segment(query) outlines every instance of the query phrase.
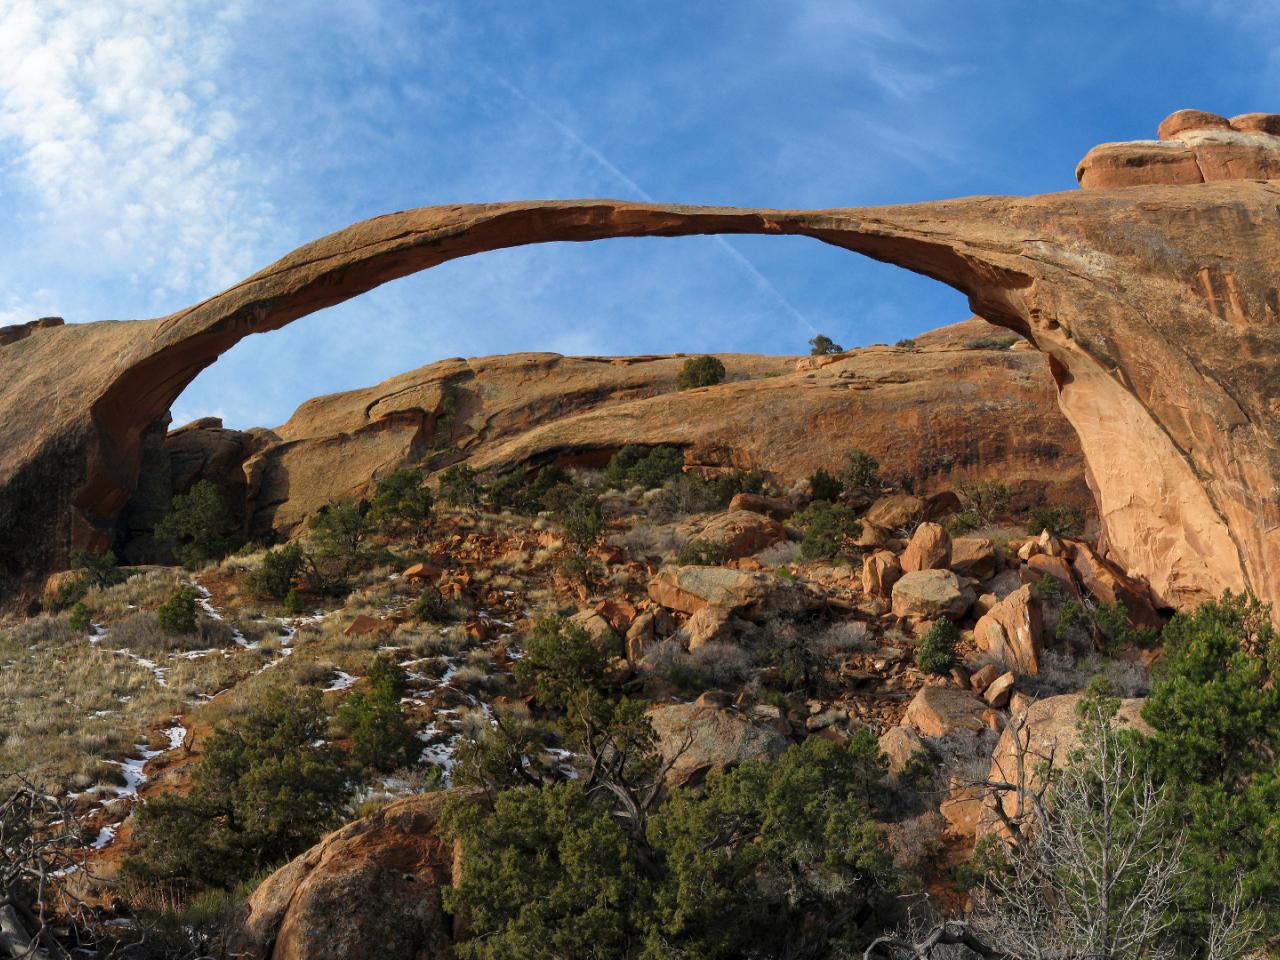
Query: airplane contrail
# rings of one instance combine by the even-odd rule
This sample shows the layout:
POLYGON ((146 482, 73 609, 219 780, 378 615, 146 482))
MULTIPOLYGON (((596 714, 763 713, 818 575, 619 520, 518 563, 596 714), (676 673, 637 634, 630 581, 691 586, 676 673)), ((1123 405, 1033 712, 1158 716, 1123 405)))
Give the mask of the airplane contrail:
MULTIPOLYGON (((520 100, 570 142, 588 155, 613 178, 646 202, 655 203, 655 198, 610 160, 599 150, 581 137, 578 133, 501 75, 492 72, 495 81, 520 100)), ((816 336, 818 331, 807 319, 755 265, 755 264, 722 236, 717 235, 712 238, 753 281, 757 288, 774 300, 794 319, 816 336)))

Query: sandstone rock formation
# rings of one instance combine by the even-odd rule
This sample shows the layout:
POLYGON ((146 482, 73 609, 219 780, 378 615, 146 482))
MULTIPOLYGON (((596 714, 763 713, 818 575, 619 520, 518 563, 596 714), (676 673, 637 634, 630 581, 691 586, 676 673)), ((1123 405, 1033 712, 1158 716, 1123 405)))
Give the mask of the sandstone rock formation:
POLYGON ((1084 189, 1093 189, 1158 184, 1182 185, 1223 180, 1266 180, 1280 177, 1280 115, 1256 113, 1245 114, 1229 119, 1199 110, 1180 110, 1166 118, 1158 127, 1158 139, 1102 144, 1089 151, 1077 167, 1076 177, 1084 189))
POLYGON ((980 733, 985 727, 982 717, 985 708, 983 702, 971 694, 954 688, 939 686, 926 686, 921 688, 908 706, 902 722, 927 737, 946 737, 962 733, 980 733))
MULTIPOLYGON (((0 337, 0 510, 2 566, 7 578, 29 583, 64 560, 71 546, 104 546, 112 540, 118 517, 138 482, 144 434, 165 418, 172 403, 196 374, 247 334, 271 330, 396 278, 469 254, 533 242, 718 233, 788 234, 810 237, 933 277, 966 293, 976 314, 1017 331, 1048 355, 1063 411, 1080 436, 1110 555, 1125 569, 1147 579, 1164 603, 1186 606, 1230 588, 1250 589, 1267 601, 1280 598, 1280 383, 1274 374, 1280 347, 1280 185, 1250 179, 1090 190, 1025 198, 985 197, 877 208, 792 211, 683 207, 601 200, 459 205, 400 212, 365 221, 309 244, 222 293, 165 319, 52 326, 0 337)), ((1229 157, 1214 168, 1232 173, 1236 162, 1229 157)))
POLYGON ((366 955, 371 944, 377 944, 380 955, 391 957, 451 957, 452 922, 441 905, 440 888, 453 880, 454 849, 436 834, 437 822, 450 793, 438 792, 398 800, 367 818, 350 823, 280 869, 260 885, 243 907, 229 941, 230 954, 250 960, 331 960, 366 955))
MULTIPOLYGON (((785 488, 822 467, 838 469, 845 449, 856 446, 872 453, 896 479, 927 493, 963 478, 999 479, 1015 488, 1023 500, 1091 505, 1078 442, 1058 408, 1046 361, 1035 352, 1009 351, 997 338, 1006 332, 975 318, 917 338, 917 351, 877 346, 851 352, 816 370, 794 357, 721 355, 729 381, 711 390, 676 390, 683 356, 584 357, 532 354, 440 361, 369 388, 309 400, 282 426, 252 434, 245 461, 230 482, 245 488, 248 526, 255 535, 272 528, 284 535, 329 501, 365 493, 373 478, 407 464, 445 465, 465 455, 473 467, 497 472, 548 463, 599 465, 626 443, 678 444, 691 470, 763 469, 785 488), (831 437, 831 443, 814 443, 814 436, 831 437)), ((204 433, 189 427, 170 435, 204 433)))

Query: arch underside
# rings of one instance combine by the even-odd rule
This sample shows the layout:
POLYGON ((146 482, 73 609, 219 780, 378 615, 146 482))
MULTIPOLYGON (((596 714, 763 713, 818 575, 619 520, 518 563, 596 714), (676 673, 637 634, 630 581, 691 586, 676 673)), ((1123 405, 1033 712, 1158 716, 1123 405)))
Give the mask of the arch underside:
MULTIPOLYGON (((140 439, 198 373, 248 334, 269 331, 402 276, 468 255, 529 243, 705 234, 770 234, 806 236, 932 277, 965 293, 975 313, 1024 335, 1050 358, 1063 411, 1079 433, 1112 558, 1148 581, 1163 600, 1180 607, 1233 587, 1276 598, 1279 519, 1252 491, 1275 488, 1276 426, 1265 385, 1250 384, 1250 370, 1280 353, 1269 313, 1278 284, 1270 251, 1280 250, 1276 190, 1266 184, 1238 183, 1068 193, 1028 198, 977 198, 893 207, 799 211, 693 207, 595 200, 444 206, 401 212, 364 221, 308 244, 213 298, 158 320, 49 329, 0 349, 0 381, 52 344, 63 379, 56 391, 44 384, 45 417, 31 416, 32 377, 22 384, 29 392, 0 391, 0 413, 29 431, 27 450, 56 442, 83 446, 84 478, 57 526, 67 546, 102 535, 137 483, 140 439), (1223 333, 1220 313, 1229 305, 1249 321, 1223 333), (1204 296, 1189 282, 1203 268, 1211 273, 1204 296), (1232 295, 1213 297, 1215 277, 1232 295)), ((22 457, 0 452, 0 481, 7 497, 22 457)))

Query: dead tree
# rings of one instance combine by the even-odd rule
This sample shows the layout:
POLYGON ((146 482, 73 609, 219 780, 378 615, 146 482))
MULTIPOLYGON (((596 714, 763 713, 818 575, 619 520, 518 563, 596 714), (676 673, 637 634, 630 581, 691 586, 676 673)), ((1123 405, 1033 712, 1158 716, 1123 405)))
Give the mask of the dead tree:
MULTIPOLYGON (((1053 752, 1037 753, 1024 716, 1014 717, 1008 729, 1012 756, 987 779, 979 782, 998 828, 1000 866, 990 872, 974 897, 968 922, 944 921, 917 935, 886 935, 873 942, 864 955, 865 960, 878 956, 902 960, 940 960, 946 950, 963 951, 958 955, 1011 960, 1164 960, 1180 956, 1172 935, 1173 918, 1187 878, 1181 833, 1170 830, 1174 805, 1141 764, 1134 744, 1100 706, 1081 719, 1083 746, 1062 769, 1055 769, 1053 752)), ((1238 888, 1233 897, 1213 910, 1202 954, 1207 960, 1239 960, 1256 950, 1262 917, 1238 888)))
POLYGON ((24 778, 0 774, 0 854, 0 956, 28 960, 49 960, 71 956, 70 948, 95 948, 93 917, 85 904, 68 891, 63 878, 84 868, 85 838, 66 802, 46 794, 24 778), (68 945, 54 935, 55 921, 65 928, 68 945))

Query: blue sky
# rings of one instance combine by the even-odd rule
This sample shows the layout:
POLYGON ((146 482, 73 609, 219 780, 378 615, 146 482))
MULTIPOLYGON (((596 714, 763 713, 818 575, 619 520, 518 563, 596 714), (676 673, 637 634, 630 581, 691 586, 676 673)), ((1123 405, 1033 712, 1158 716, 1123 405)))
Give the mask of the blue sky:
MULTIPOLYGON (((785 207, 850 206, 983 194, 1072 190, 1074 163, 1095 142, 1153 136, 1157 121, 1177 107, 1227 113, 1280 109, 1280 0, 1187 3, 909 0, 612 0, 457 0, 0 0, 0 324, 59 314, 70 322, 160 316, 212 293, 308 240, 379 212, 438 203, 539 198, 610 197, 785 207)), ((799 238, 691 238, 532 246, 450 263, 239 345, 191 385, 174 408, 175 422, 217 414, 233 426, 276 425, 309 396, 368 385, 435 359, 525 350, 595 353, 699 351, 801 352, 816 329, 847 345, 895 340, 967 316, 963 297, 928 280, 799 238)))

